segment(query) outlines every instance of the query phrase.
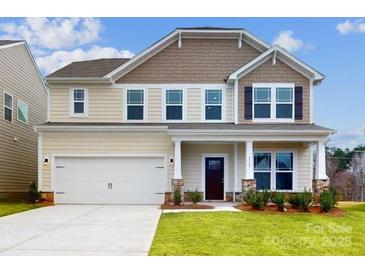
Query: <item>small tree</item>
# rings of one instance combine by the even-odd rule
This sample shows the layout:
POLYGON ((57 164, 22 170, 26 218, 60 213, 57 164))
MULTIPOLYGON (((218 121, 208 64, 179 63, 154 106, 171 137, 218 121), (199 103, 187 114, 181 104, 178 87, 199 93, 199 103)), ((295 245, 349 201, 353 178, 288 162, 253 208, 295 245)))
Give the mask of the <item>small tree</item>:
POLYGON ((354 182, 359 189, 360 199, 362 201, 364 201, 365 178, 365 153, 361 152, 355 153, 357 152, 355 152, 352 158, 351 163, 352 173, 354 178, 354 182))

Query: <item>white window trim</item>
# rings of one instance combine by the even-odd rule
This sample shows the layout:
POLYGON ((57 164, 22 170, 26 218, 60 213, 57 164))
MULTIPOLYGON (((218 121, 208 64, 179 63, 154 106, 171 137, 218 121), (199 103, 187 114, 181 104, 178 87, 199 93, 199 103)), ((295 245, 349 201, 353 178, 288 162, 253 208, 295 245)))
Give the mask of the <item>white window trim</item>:
POLYGON ((3 92, 3 118, 6 122, 11 123, 13 123, 13 119, 14 103, 14 97, 11 93, 7 92, 3 92), (12 99, 12 104, 11 109, 5 105, 5 95, 7 95, 11 97, 12 99), (10 109, 11 111, 11 121, 10 121, 6 119, 5 118, 5 108, 10 109))
POLYGON ((135 87, 136 88, 130 88, 123 90, 123 95, 122 93, 123 99, 123 122, 129 123, 133 123, 144 122, 148 121, 147 112, 148 114, 148 94, 147 90, 148 89, 135 87), (128 103, 127 98, 128 90, 142 90, 143 92, 143 119, 139 120, 128 120, 127 114, 128 112, 128 103))
POLYGON ((29 122, 29 105, 23 101, 19 99, 17 101, 17 121, 18 121, 24 124, 28 124, 29 122), (21 102, 21 103, 26 105, 27 107, 27 122, 25 122, 19 119, 19 111, 18 113, 19 102, 21 102))
MULTIPOLYGON (((187 110, 187 90, 184 88, 179 88, 171 87, 173 88, 168 88, 162 89, 162 121, 168 123, 177 123, 186 122, 187 118, 187 114, 186 116, 187 110), (166 106, 167 108, 166 96, 167 90, 182 90, 183 95, 182 96, 182 101, 183 99, 182 106, 182 120, 167 120, 166 117, 166 106)), ((179 106, 181 105, 177 105, 175 106, 179 106)))
MULTIPOLYGON (((264 123, 270 123, 274 122, 285 123, 290 123, 295 122, 295 83, 253 83, 252 86, 252 112, 253 122, 264 123), (283 103, 277 103, 276 100, 276 88, 282 88, 292 88, 293 90, 292 113, 292 118, 276 118, 276 104, 285 104, 283 103), (255 88, 270 88, 271 90, 270 113, 271 118, 256 118, 254 117, 255 105, 254 98, 255 96, 254 91, 255 93, 255 88)), ((261 103, 264 104, 266 103, 261 103)))
POLYGON ((70 111, 69 116, 72 117, 77 117, 81 118, 89 116, 88 115, 88 89, 83 87, 71 87, 69 93, 69 109, 70 111), (84 90, 84 113, 74 113, 74 90, 77 90, 80 89, 84 90))
POLYGON ((222 88, 216 87, 218 88, 210 87, 208 88, 204 88, 200 91, 202 92, 201 97, 201 121, 205 123, 225 123, 226 121, 226 88, 222 88), (221 90, 222 94, 222 100, 221 104, 216 104, 221 106, 221 120, 206 120, 205 116, 206 114, 205 110, 206 108, 206 99, 205 101, 206 90, 221 90))
MULTIPOLYGON (((253 154, 253 155, 258 152, 261 153, 270 153, 271 155, 270 185, 270 189, 271 191, 282 192, 296 192, 298 191, 297 164, 297 150, 295 149, 254 149, 253 154), (281 172, 292 172, 293 176, 293 180, 292 189, 290 190, 276 190, 276 154, 279 153, 293 153, 293 170, 291 171, 278 171, 281 172)), ((261 170, 256 171, 254 168, 254 173, 256 172, 270 172, 261 170)))

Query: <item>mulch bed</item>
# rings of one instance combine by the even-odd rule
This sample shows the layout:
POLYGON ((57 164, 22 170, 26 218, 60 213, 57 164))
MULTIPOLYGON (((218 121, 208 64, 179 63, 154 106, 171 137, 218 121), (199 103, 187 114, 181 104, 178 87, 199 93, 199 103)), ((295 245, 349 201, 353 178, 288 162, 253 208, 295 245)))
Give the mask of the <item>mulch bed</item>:
POLYGON ((166 204, 162 204, 160 208, 161 209, 213 209, 214 207, 209 205, 199 204, 193 205, 195 204, 188 203, 186 203, 182 205, 166 204))
POLYGON ((335 216, 339 217, 344 215, 344 211, 339 208, 335 208, 330 212, 329 213, 321 212, 321 210, 319 206, 314 206, 310 207, 308 212, 303 212, 291 207, 286 207, 287 211, 286 212, 280 211, 278 211, 278 207, 275 205, 269 205, 267 206, 262 210, 255 209, 248 205, 245 205, 241 204, 234 207, 242 211, 246 211, 261 212, 279 214, 283 214, 304 213, 308 213, 320 215, 331 216, 335 216))

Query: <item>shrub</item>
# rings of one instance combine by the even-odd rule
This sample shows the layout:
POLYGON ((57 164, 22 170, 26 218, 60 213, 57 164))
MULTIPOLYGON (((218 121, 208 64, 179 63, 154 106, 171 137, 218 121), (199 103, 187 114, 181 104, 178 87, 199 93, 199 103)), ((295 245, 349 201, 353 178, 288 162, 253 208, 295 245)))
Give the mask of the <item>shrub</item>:
POLYGON ((299 193, 297 193, 289 195, 288 201, 291 206, 296 209, 299 209, 300 207, 300 198, 299 193))
POLYGON ((29 201, 34 203, 38 202, 41 196, 40 192, 38 191, 38 187, 37 185, 34 181, 30 184, 28 194, 28 199, 29 201))
POLYGON ((173 201, 175 205, 180 205, 182 200, 182 194, 180 189, 178 188, 176 188, 173 193, 173 201))
POLYGON ((202 198, 203 198, 201 193, 197 190, 193 191, 189 191, 188 194, 189 199, 193 202, 194 205, 200 202, 201 202, 202 198))
POLYGON ((311 206, 313 197, 311 192, 306 190, 304 190, 304 192, 299 193, 300 201, 300 209, 304 211, 308 211, 309 207, 311 206))
POLYGON ((246 203, 254 208, 259 209, 263 209, 263 208, 265 205, 264 195, 263 192, 258 192, 254 190, 250 190, 246 193, 245 198, 246 203))
POLYGON ((323 212, 329 212, 334 208, 337 203, 338 199, 338 195, 336 191, 332 189, 324 191, 320 194, 319 201, 322 213, 323 212))
POLYGON ((266 189, 265 189, 261 192, 263 196, 264 203, 265 207, 267 205, 271 198, 271 196, 272 194, 270 190, 266 189))
POLYGON ((289 203, 292 207, 302 211, 308 211, 308 210, 312 203, 312 193, 309 191, 304 190, 306 191, 302 192, 301 192, 290 195, 288 201, 289 203))
POLYGON ((285 193, 281 192, 273 192, 271 196, 271 201, 278 206, 279 211, 283 211, 285 207, 285 203, 286 201, 285 197, 285 193))

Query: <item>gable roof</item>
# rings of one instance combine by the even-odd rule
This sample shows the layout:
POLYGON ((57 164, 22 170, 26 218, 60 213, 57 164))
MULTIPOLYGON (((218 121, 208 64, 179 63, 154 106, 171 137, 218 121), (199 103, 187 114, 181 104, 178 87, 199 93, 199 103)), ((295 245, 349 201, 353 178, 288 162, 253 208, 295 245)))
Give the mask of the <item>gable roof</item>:
POLYGON ((67 78, 82 77, 91 77, 95 78, 102 77, 114 70, 114 69, 127 62, 130 58, 103 58, 101 59, 73 62, 58 70, 45 77, 48 78, 52 78, 63 77, 67 78))
POLYGON ((198 27, 196 28, 178 28, 138 54, 136 55, 127 62, 118 67, 105 76, 111 78, 112 82, 118 79, 141 64, 168 46, 177 41, 184 38, 190 38, 209 37, 213 38, 218 36, 226 35, 227 38, 231 37, 238 40, 240 39, 249 44, 257 49, 262 52, 270 48, 270 45, 261 39, 244 29, 240 28, 227 28, 205 27, 198 27))
POLYGON ((230 74, 226 79, 228 82, 236 80, 242 77, 250 72, 259 66, 263 64, 271 58, 277 58, 292 68, 308 78, 313 80, 316 85, 320 82, 326 77, 322 74, 299 59, 278 45, 275 45, 251 61, 230 74))

